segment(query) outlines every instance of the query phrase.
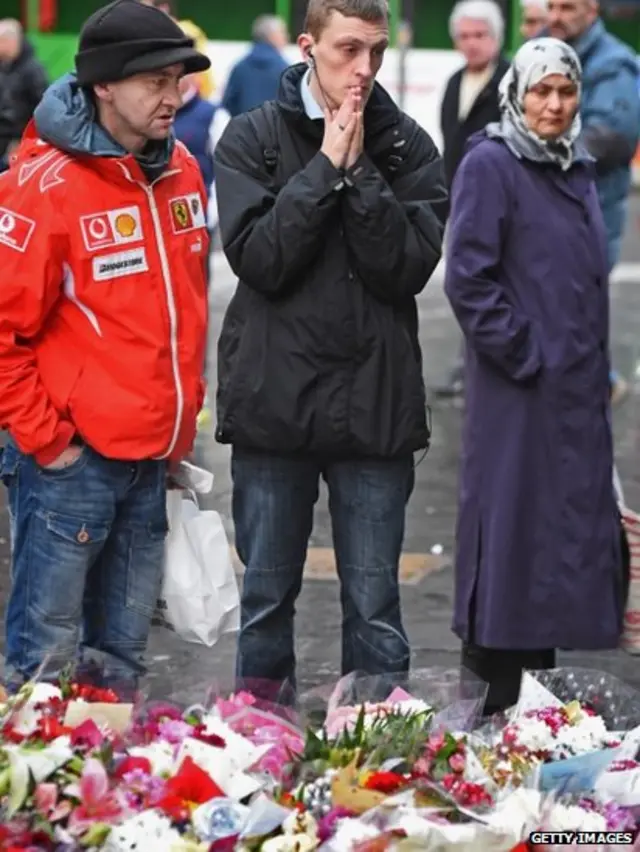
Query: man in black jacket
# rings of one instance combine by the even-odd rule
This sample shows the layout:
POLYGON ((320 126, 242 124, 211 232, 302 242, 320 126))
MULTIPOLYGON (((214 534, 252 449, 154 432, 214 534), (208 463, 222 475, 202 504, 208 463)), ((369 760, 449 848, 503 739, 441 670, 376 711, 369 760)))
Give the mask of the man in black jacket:
MULTIPOLYGON (((488 124, 499 120, 498 85, 509 67, 508 61, 501 56, 504 31, 504 21, 500 9, 493 0, 460 0, 453 9, 450 19, 450 34, 456 48, 464 57, 465 65, 450 78, 446 87, 441 107, 441 128, 443 139, 443 154, 447 185, 451 187, 456 171, 464 154, 467 141, 475 133, 484 129, 488 124)), ((459 396, 464 390, 463 357, 462 352, 445 386, 433 389, 438 396, 459 396)))
POLYGON ((232 120, 214 153, 222 246, 240 283, 226 313, 218 348, 217 439, 232 444, 233 508, 237 549, 245 568, 237 668, 240 679, 294 680, 293 607, 300 589, 320 475, 327 481, 343 612, 342 670, 381 673, 408 670, 410 653, 400 611, 397 570, 403 542, 406 503, 414 485, 413 453, 429 445, 416 301, 440 259, 446 198, 440 157, 430 137, 398 108, 374 80, 389 40, 386 0, 309 0, 305 32, 298 41, 307 62, 284 73, 278 99, 232 120))
POLYGON ((13 122, 9 141, 4 148, 0 147, 0 158, 6 155, 9 145, 20 140, 25 129, 48 84, 46 73, 42 65, 37 58, 32 47, 25 38, 20 23, 11 19, 0 20, 0 88, 9 99, 13 116, 13 122))
POLYGON ((0 172, 4 171, 8 166, 8 155, 9 147, 13 137, 14 120, 12 107, 8 92, 4 89, 0 87, 0 172))

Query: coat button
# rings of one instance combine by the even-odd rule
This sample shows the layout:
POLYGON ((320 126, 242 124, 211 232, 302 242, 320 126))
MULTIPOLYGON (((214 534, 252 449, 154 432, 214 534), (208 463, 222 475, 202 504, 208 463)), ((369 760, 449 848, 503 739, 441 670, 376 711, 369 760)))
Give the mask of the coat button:
POLYGON ((84 526, 80 530, 77 535, 77 541, 81 544, 86 544, 90 540, 90 536, 88 532, 84 526))

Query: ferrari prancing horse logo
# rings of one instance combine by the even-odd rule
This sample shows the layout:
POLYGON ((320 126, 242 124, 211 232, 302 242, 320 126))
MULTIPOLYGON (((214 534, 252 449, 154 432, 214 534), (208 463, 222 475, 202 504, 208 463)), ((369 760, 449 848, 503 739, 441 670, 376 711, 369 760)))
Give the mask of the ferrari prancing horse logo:
POLYGON ((205 228, 207 224, 205 211, 199 193, 195 192, 174 198, 169 201, 169 206, 173 230, 177 234, 205 228))
POLYGON ((190 215, 189 210, 185 202, 181 200, 177 200, 172 203, 172 211, 176 224, 180 230, 185 229, 190 226, 190 215))

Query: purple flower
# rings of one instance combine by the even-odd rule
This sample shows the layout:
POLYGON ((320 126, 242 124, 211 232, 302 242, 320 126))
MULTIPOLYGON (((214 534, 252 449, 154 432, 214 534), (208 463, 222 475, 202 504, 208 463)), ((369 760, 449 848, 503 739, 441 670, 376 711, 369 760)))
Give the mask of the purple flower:
POLYGON ((180 744, 187 737, 193 733, 193 727, 184 721, 171 719, 160 722, 158 730, 160 738, 172 744, 180 744))
POLYGON ((136 769, 123 776, 125 794, 129 806, 138 809, 152 808, 160 802, 166 793, 166 783, 163 778, 147 774, 141 769, 136 769))
POLYGON ((318 838, 322 844, 330 839, 335 833, 337 829, 337 825, 340 820, 356 816, 353 812, 343 807, 336 807, 320 820, 318 824, 318 838))

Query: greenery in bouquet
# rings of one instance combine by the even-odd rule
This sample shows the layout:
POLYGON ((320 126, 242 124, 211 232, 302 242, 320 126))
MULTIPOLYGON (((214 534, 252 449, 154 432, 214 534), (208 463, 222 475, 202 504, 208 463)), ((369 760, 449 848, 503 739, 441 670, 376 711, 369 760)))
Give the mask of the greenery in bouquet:
POLYGON ((308 728, 302 753, 291 763, 291 789, 294 799, 309 808, 311 812, 319 816, 325 815, 330 811, 335 798, 357 799, 355 810, 365 809, 381 795, 389 795, 408 785, 412 779, 411 767, 422 753, 432 714, 431 708, 411 713, 386 708, 380 713, 372 712, 372 705, 362 705, 353 726, 346 726, 333 737, 325 726, 319 731, 308 728), (388 762, 394 765, 394 771, 383 770, 388 762))
POLYGON ((447 821, 465 820, 460 808, 487 809, 493 800, 482 784, 470 781, 465 777, 468 758, 466 738, 446 732, 430 731, 433 718, 432 712, 385 712, 372 721, 370 708, 362 706, 354 724, 332 737, 327 730, 308 730, 303 750, 290 773, 295 785, 281 795, 281 802, 301 808, 320 822, 320 834, 331 836, 331 830, 349 814, 355 817, 374 810, 406 791, 411 791, 417 807, 429 809, 447 821))

